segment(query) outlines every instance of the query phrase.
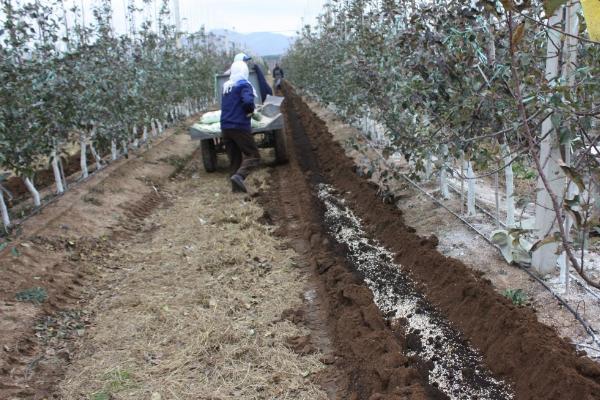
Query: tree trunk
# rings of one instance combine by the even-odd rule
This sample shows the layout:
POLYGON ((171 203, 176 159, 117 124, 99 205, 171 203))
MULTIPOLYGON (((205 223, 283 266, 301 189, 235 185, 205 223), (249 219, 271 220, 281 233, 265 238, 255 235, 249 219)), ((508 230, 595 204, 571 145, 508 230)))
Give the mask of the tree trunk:
POLYGON ((442 145, 440 157, 442 162, 440 169, 440 186, 441 194, 444 199, 448 199, 450 197, 447 176, 447 164, 448 150, 447 145, 442 145))
POLYGON ((430 153, 428 153, 426 157, 425 166, 425 180, 427 181, 431 180, 431 178, 433 174, 433 168, 432 157, 430 153))
POLYGON ((51 157, 52 161, 51 162, 52 167, 55 180, 57 194, 63 194, 64 192, 64 187, 63 185, 61 173, 59 165, 59 161, 57 155, 56 149, 55 148, 52 152, 51 157))
POLYGON ((117 146, 116 139, 112 139, 111 142, 111 158, 113 161, 117 160, 118 156, 118 151, 117 146))
POLYGON ((6 204, 4 200, 4 190, 0 185, 0 212, 2 220, 3 225, 6 231, 11 225, 10 218, 6 204))
POLYGON ((149 136, 148 135, 148 130, 146 125, 144 125, 143 129, 142 142, 147 144, 149 136))
POLYGON ((66 191, 68 188, 68 184, 62 161, 59 156, 58 161, 58 162, 60 173, 61 175, 64 188, 66 191))
POLYGON ((89 175, 89 173, 87 163, 87 140, 86 135, 84 132, 80 132, 80 137, 79 135, 80 143, 80 166, 82 173, 82 178, 86 179, 89 175))
POLYGON ((508 145, 505 143, 502 150, 503 154, 506 191, 506 224, 509 229, 515 226, 515 212, 514 189, 514 176, 512 168, 510 152, 508 145))
POLYGON ((90 140, 90 149, 95 160, 96 166, 96 171, 97 171, 103 168, 102 161, 101 157, 100 156, 96 150, 94 145, 92 140, 91 142, 90 140))
POLYGON ((139 140, 137 132, 137 126, 135 123, 132 128, 132 131, 134 146, 135 147, 137 148, 139 144, 139 140))
POLYGON ((29 177, 25 177, 24 179, 24 183, 31 195, 33 200, 34 204, 35 207, 39 207, 41 206, 41 202, 40 195, 38 191, 29 177))
POLYGON ((472 216, 476 215, 476 209, 475 205, 476 195, 476 186, 475 175, 473 170, 471 161, 466 161, 465 166, 467 182, 467 216, 472 216))

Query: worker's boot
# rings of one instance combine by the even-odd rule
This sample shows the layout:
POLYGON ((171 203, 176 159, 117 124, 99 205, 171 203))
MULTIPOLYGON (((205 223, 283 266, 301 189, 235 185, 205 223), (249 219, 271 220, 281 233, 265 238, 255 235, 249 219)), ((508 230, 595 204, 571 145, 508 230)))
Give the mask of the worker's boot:
POLYGON ((232 188, 232 192, 235 193, 243 193, 243 190, 240 189, 237 185, 237 184, 232 181, 231 184, 232 188))
POLYGON ((230 178, 232 182, 232 189, 235 193, 236 191, 247 193, 247 189, 244 183, 244 178, 237 174, 235 174, 230 178))

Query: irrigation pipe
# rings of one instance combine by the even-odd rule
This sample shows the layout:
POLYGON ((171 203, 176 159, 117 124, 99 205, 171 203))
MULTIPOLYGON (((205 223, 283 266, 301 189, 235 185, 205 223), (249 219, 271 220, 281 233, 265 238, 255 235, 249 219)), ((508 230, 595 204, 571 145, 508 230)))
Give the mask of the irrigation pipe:
MULTIPOLYGON (((594 291, 589 287, 578 279, 574 274, 570 273, 571 279, 581 288, 600 301, 600 295, 594 291)), ((477 209, 481 211, 493 220, 499 223, 505 228, 507 228, 506 224, 503 221, 499 220, 484 207, 477 203, 475 205, 477 209)), ((461 191, 449 183, 448 185, 451 190, 460 195, 461 191)), ((481 235, 485 237, 483 233, 477 232, 481 235)))
MULTIPOLYGON (((491 218, 495 221, 499 223, 502 227, 507 228, 506 224, 502 221, 497 219, 494 215, 482 206, 480 205, 476 202, 475 207, 491 218)), ((451 184, 449 183, 448 185, 451 190, 458 194, 462 194, 460 190, 456 188, 451 184)))
MULTIPOLYGON (((529 270, 524 265, 516 263, 520 268, 539 283, 557 300, 569 311, 582 326, 591 338, 593 342, 600 346, 600 341, 596 334, 596 330, 580 316, 578 312, 569 305, 560 295, 555 292, 540 278, 529 270)), ((418 190, 424 194, 437 205, 443 208, 462 222, 483 238, 488 243, 500 251, 500 248, 495 244, 482 232, 461 216, 442 203, 437 199, 404 174, 398 171, 396 171, 399 175, 418 190)), ((370 144, 369 145, 389 169, 395 170, 388 163, 381 153, 370 144)))

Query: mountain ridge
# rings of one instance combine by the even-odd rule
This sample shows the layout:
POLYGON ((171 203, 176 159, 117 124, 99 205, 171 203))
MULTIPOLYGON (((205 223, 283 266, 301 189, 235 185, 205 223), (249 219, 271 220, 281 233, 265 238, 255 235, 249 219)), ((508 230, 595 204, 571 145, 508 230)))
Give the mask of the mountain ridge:
POLYGON ((222 37, 223 37, 229 42, 235 43, 241 46, 245 50, 259 56, 278 55, 284 54, 292 43, 294 39, 293 37, 271 32, 263 32, 241 33, 225 29, 214 29, 209 32, 222 37))

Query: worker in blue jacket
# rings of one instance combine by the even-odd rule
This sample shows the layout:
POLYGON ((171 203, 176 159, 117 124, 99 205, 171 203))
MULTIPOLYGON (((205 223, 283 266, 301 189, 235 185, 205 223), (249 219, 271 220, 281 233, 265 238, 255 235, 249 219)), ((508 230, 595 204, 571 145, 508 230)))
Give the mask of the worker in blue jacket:
POLYGON ((260 162, 260 154, 251 131, 251 117, 255 108, 255 91, 248 79, 249 71, 245 61, 235 61, 231 66, 229 79, 224 85, 221 106, 221 116, 220 121, 223 140, 231 162, 232 174, 231 179, 233 192, 248 192, 244 182, 251 170, 257 167, 260 162))
POLYGON ((250 57, 244 53, 240 53, 235 56, 234 61, 243 61, 247 63, 249 69, 256 72, 257 78, 259 84, 261 95, 261 99, 263 103, 268 95, 273 95, 272 89, 267 82, 263 72, 259 66, 253 62, 251 57, 250 57))

